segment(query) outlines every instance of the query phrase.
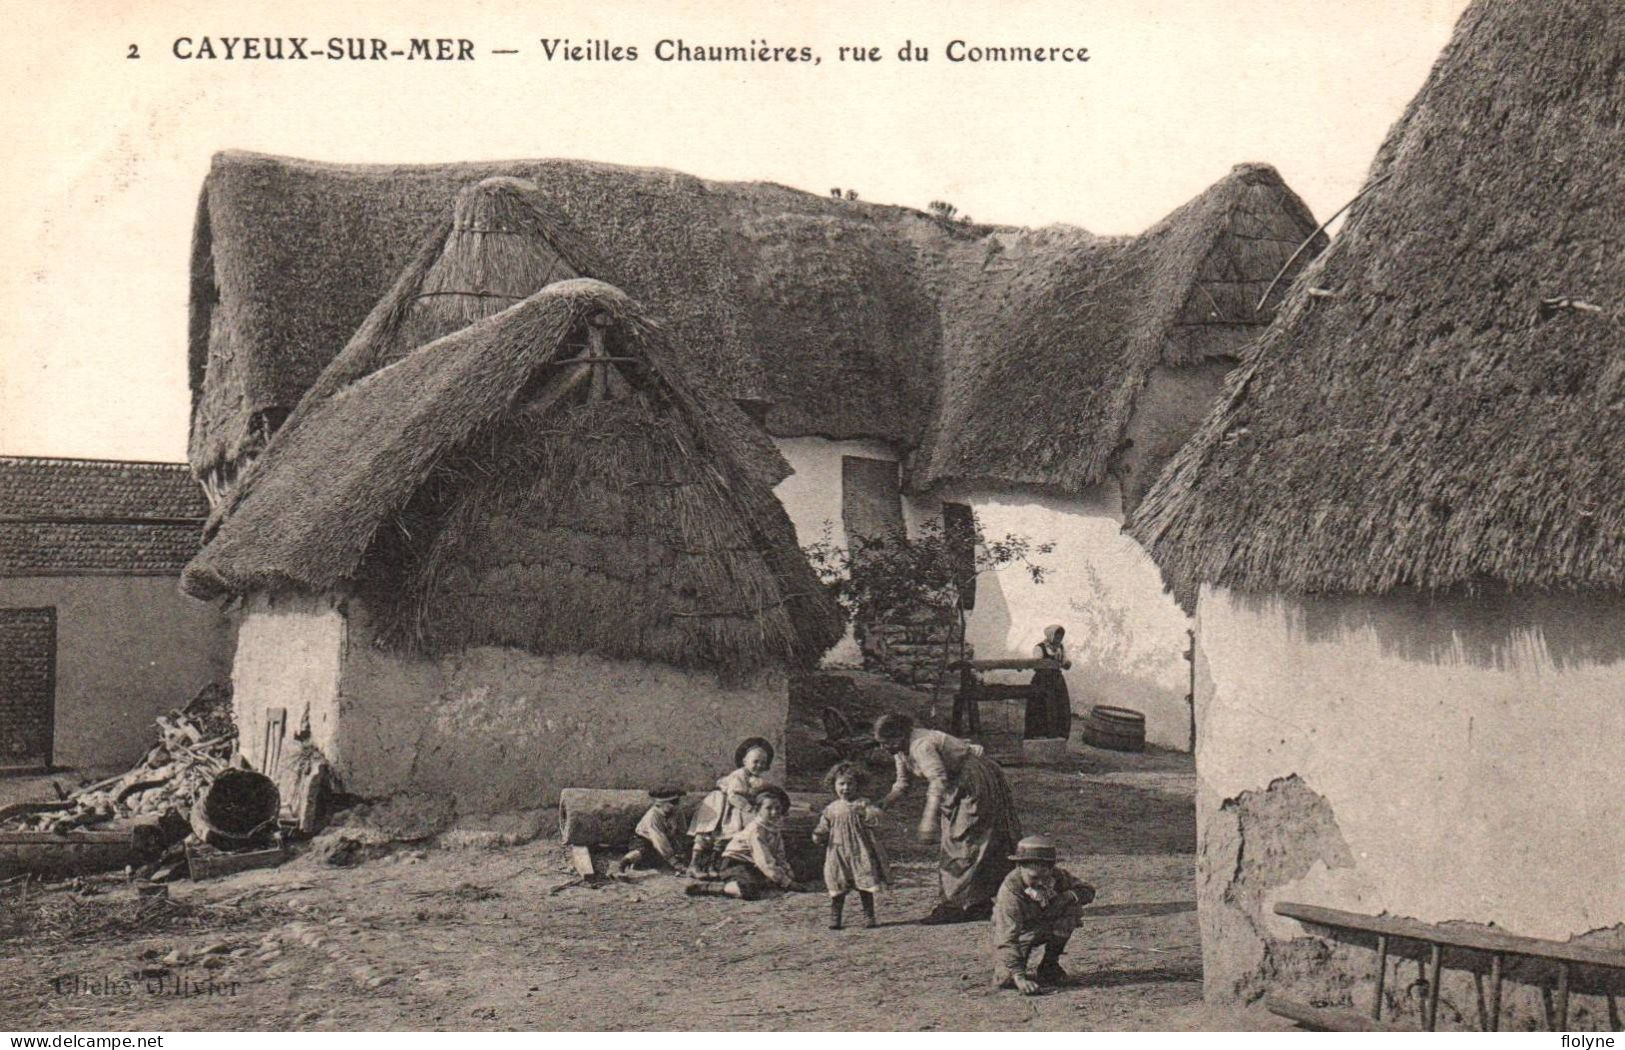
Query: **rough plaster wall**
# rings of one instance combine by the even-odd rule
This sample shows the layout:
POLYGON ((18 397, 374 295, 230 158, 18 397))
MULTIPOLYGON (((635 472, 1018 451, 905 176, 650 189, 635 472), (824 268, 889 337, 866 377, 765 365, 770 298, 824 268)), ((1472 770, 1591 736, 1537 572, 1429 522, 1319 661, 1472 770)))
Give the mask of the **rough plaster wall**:
POLYGON ((788 709, 788 680, 777 672, 733 688, 720 686, 714 676, 655 664, 608 660, 581 654, 541 656, 513 649, 482 647, 434 660, 398 655, 372 646, 364 611, 352 600, 334 758, 348 790, 367 797, 406 793, 451 800, 456 817, 550 807, 565 786, 645 788, 669 781, 697 790, 731 770, 734 747, 747 736, 766 736, 782 752, 788 709))
MULTIPOLYGON (((1625 798, 1613 758, 1625 729, 1625 607, 1590 599, 1261 599, 1204 589, 1198 612, 1198 890, 1207 996, 1218 1001, 1254 998, 1266 985, 1315 1002, 1370 1005, 1374 956, 1362 944, 1337 942, 1271 912, 1278 899, 1444 923, 1488 924, 1529 936, 1620 945, 1625 935, 1625 798)), ((1534 984, 1550 984, 1551 974, 1527 968, 1510 973, 1503 1028, 1544 1025, 1544 1005, 1534 984)), ((1456 973, 1441 982, 1440 1027, 1474 1027, 1480 1022, 1472 974, 1456 973)), ((1402 1017, 1415 1013, 1420 957, 1393 960, 1388 1005, 1402 1017)), ((1605 1004, 1577 975, 1571 1027, 1603 1027, 1605 1004)))
MULTIPOLYGON (((1023 492, 1008 493, 982 489, 947 488, 939 494, 942 500, 971 505, 987 537, 1022 534, 1036 543, 1054 542, 1054 552, 1035 558, 1051 570, 1042 584, 1035 585, 1019 566, 979 578, 976 607, 967 621, 967 637, 980 659, 1028 658, 1049 623, 1066 625, 1066 641, 1073 666, 1066 676, 1074 709, 1081 714, 1094 704, 1123 706, 1144 712, 1148 742, 1181 750, 1189 749, 1189 666, 1184 659, 1190 621, 1163 589, 1159 572, 1140 546, 1121 532, 1121 516, 1114 489, 1102 487, 1082 499, 1060 499, 1023 492)), ((1029 672, 988 676, 990 680, 1025 681, 1029 672)))
POLYGON ((300 749, 294 735, 308 719, 312 741, 330 760, 338 760, 340 702, 339 683, 346 633, 344 613, 325 597, 255 595, 243 603, 232 675, 234 716, 239 734, 239 748, 254 767, 282 781, 285 769, 261 769, 267 716, 272 708, 283 708, 286 716, 282 753, 289 760, 300 749))
POLYGON ((231 656, 231 623, 217 608, 182 595, 175 577, 68 576, 0 579, 0 606, 25 607, 53 606, 58 609, 53 764, 69 768, 122 767, 140 758, 154 743, 153 718, 190 701, 203 686, 228 676, 231 656))

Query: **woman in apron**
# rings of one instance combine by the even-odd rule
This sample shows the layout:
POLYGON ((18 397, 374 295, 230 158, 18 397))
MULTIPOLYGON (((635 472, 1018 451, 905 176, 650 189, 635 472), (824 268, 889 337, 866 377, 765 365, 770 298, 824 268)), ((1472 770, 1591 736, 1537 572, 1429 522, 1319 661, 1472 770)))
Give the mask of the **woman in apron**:
POLYGON ((1070 738, 1072 714, 1070 699, 1063 671, 1071 666, 1063 642, 1065 631, 1062 625, 1051 625, 1045 629, 1044 638, 1033 650, 1033 659, 1050 661, 1054 666, 1035 669, 1031 684, 1036 695, 1028 702, 1025 732, 1026 738, 1070 738))
POLYGON ((882 807, 888 807, 907 790, 912 779, 923 779, 927 786, 926 802, 918 827, 919 841, 939 843, 939 880, 941 903, 921 922, 928 924, 974 921, 989 917, 999 885, 1013 867, 1009 857, 1022 834, 1011 791, 1002 769, 976 745, 937 730, 917 728, 909 716, 893 714, 877 720, 874 738, 895 756, 896 780, 882 807))

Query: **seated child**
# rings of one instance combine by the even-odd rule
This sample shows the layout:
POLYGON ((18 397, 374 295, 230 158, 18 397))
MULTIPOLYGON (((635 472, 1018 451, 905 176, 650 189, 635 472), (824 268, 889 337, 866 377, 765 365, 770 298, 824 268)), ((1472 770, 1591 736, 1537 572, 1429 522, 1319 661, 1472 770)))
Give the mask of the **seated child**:
POLYGON ((663 866, 681 874, 685 871, 681 847, 683 833, 678 817, 683 791, 680 787, 654 789, 649 792, 653 802, 638 823, 626 853, 618 863, 618 870, 624 872, 630 868, 649 869, 663 866))
POLYGON ((782 836, 782 821, 790 806, 789 794, 777 786, 769 785, 758 790, 756 814, 742 831, 730 838, 721 855, 721 866, 717 873, 718 883, 692 882, 686 889, 690 895, 723 895, 746 900, 757 900, 765 891, 798 889, 785 849, 782 836))
POLYGON ((716 855, 721 843, 738 833, 749 823, 754 810, 756 793, 769 784, 765 777, 774 760, 774 748, 770 742, 760 737, 752 737, 742 742, 735 751, 736 770, 717 781, 717 789, 702 799, 690 823, 689 832, 694 838, 690 869, 696 876, 710 874, 718 861, 716 855))
POLYGON ((1058 961, 1079 921, 1081 908, 1094 899, 1095 889, 1056 865, 1056 846, 1045 836, 1028 836, 1019 842, 1011 859, 1017 867, 1006 876, 995 897, 992 916, 992 940, 995 986, 1001 988, 1014 987, 1028 996, 1040 991, 1039 983, 1064 984, 1069 977, 1058 961), (1038 948, 1044 948, 1044 959, 1034 973, 1027 972, 1030 954, 1038 948))
POLYGON ((840 762, 828 772, 824 781, 837 797, 825 809, 813 834, 814 841, 825 844, 824 881, 830 896, 830 929, 842 929, 844 904, 849 891, 856 888, 863 909, 866 927, 876 927, 874 893, 891 882, 887 859, 872 831, 882 816, 882 808, 860 797, 868 775, 854 762, 840 762))

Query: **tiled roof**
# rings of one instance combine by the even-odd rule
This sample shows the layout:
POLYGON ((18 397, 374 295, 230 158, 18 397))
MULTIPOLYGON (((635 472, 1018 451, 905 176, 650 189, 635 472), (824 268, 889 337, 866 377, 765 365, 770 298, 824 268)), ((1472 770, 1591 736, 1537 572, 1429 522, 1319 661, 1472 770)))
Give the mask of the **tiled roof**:
POLYGON ((185 464, 56 459, 32 457, 0 457, 0 576, 75 574, 177 575, 200 548, 202 520, 207 513, 207 503, 185 464))
POLYGON ((206 501, 187 464, 0 456, 0 517, 147 518, 203 518, 209 513, 206 501))

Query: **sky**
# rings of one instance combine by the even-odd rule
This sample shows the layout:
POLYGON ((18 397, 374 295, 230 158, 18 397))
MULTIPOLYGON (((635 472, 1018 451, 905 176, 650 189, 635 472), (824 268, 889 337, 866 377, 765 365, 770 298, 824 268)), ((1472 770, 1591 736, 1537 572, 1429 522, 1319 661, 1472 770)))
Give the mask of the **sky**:
POLYGON ((339 162, 395 163, 555 156, 670 168, 713 179, 769 180, 818 193, 852 187, 866 200, 915 206, 946 199, 977 221, 1027 225, 1066 222, 1106 234, 1141 231, 1243 162, 1270 162, 1322 220, 1355 196, 1384 133, 1422 83, 1466 0, 1028 0, 1012 3, 896 2, 740 3, 495 0, 252 4, 235 0, 84 0, 72 5, 0 0, 8 41, 0 44, 0 191, 0 454, 184 460, 187 434, 186 309, 190 239, 198 193, 215 150, 242 149, 339 162), (245 36, 308 38, 312 50, 334 37, 381 38, 393 49, 421 36, 471 40, 473 62, 253 61, 175 57, 245 36), (819 63, 680 63, 655 60, 658 42, 811 47, 819 63), (950 63, 944 48, 954 39, 973 46, 1087 47, 1087 63, 950 63), (546 60, 544 38, 638 48, 636 62, 546 60), (880 48, 879 62, 841 61, 839 48, 880 48), (897 60, 904 43, 929 49, 926 62, 897 60))

